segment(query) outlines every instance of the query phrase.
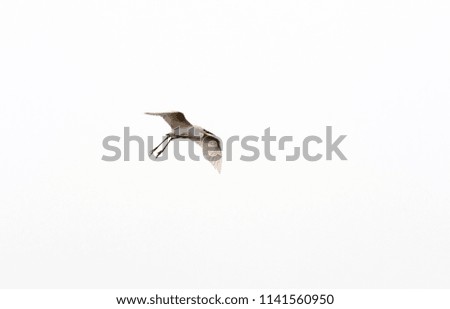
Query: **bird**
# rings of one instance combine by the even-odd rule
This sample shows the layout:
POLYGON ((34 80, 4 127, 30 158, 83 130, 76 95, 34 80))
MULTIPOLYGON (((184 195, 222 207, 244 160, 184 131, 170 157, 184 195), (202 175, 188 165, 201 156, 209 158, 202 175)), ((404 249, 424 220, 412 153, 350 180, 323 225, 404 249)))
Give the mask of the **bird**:
POLYGON ((176 111, 170 112, 147 112, 144 114, 155 116, 160 116, 168 123, 172 130, 170 133, 166 134, 162 142, 151 151, 148 155, 152 155, 163 143, 167 141, 160 151, 158 151, 155 157, 157 158, 164 152, 171 140, 182 138, 192 140, 202 147, 203 151, 203 156, 210 162, 219 173, 221 173, 221 162, 222 152, 221 141, 219 137, 213 133, 199 126, 193 125, 188 121, 182 112, 176 111))

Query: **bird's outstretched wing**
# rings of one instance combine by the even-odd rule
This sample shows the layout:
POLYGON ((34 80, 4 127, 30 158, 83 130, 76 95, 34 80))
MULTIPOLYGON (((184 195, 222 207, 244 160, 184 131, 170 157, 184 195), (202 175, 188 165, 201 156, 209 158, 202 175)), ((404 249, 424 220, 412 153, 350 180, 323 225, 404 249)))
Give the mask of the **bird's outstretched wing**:
POLYGON ((163 117, 163 118, 169 125, 172 129, 187 127, 192 127, 192 125, 188 122, 183 113, 179 112, 172 112, 154 113, 148 112, 144 114, 159 116, 163 117))
POLYGON ((221 146, 221 142, 219 138, 210 132, 205 130, 206 133, 201 140, 194 141, 201 146, 203 151, 203 155, 214 167, 220 174, 221 170, 222 156, 221 146))

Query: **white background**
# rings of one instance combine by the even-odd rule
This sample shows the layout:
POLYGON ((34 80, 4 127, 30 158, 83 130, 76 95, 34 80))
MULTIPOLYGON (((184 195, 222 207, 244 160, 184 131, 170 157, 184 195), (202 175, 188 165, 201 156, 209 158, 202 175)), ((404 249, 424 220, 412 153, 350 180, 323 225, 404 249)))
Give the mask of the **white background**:
POLYGON ((87 1, 0 1, 0 161, 0 288, 431 288, 450 288, 450 142, 449 138, 450 60, 450 3, 446 1, 87 1), (293 135, 297 141, 313 133, 324 138, 326 125, 332 125, 335 133, 348 135, 340 147, 349 160, 285 162, 283 152, 275 163, 262 159, 249 163, 239 161, 240 149, 235 149, 233 162, 224 162, 221 176, 206 162, 150 161, 102 162, 102 139, 108 135, 123 135, 123 126, 130 126, 133 134, 159 137, 170 131, 162 119, 146 116, 145 111, 183 110, 189 120, 225 138, 232 135, 261 135, 268 126, 275 135, 293 135))

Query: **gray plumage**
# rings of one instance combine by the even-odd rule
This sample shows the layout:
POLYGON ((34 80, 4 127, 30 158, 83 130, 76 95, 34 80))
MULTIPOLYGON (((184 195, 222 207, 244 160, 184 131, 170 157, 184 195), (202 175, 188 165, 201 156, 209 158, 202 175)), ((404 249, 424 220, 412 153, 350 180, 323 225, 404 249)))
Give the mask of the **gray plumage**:
POLYGON ((203 155, 216 169, 220 174, 221 170, 221 141, 215 134, 200 127, 191 124, 185 117, 183 113, 175 111, 173 112, 168 112, 156 113, 148 112, 144 114, 156 116, 160 116, 168 123, 172 130, 160 144, 152 150, 151 155, 159 148, 159 146, 168 140, 163 149, 158 152, 156 158, 166 149, 171 140, 179 138, 185 138, 194 141, 202 147, 203 155))

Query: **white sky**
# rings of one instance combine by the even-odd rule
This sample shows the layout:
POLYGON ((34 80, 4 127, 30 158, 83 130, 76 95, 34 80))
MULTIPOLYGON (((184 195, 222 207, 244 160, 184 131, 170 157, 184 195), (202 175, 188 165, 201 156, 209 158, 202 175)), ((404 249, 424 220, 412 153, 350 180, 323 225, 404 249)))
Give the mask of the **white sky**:
POLYGON ((450 83, 449 1, 121 1, 4 1, 0 3, 0 131, 2 141, 0 184, 0 287, 129 288, 351 288, 429 287, 450 288, 450 164, 449 115, 450 83), (206 162, 102 162, 102 139, 108 135, 123 135, 123 126, 130 126, 133 134, 161 136, 170 130, 163 120, 144 115, 146 111, 182 110, 189 120, 225 138, 232 135, 261 135, 268 126, 276 135, 293 135, 297 141, 312 133, 324 137, 327 124, 338 134, 348 135, 340 147, 349 161, 293 161, 224 162, 221 176, 206 162))

